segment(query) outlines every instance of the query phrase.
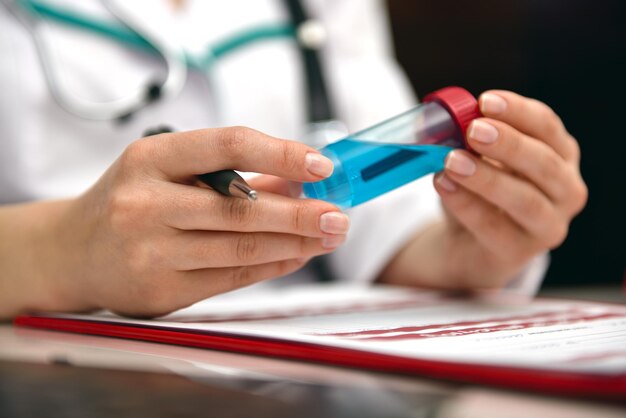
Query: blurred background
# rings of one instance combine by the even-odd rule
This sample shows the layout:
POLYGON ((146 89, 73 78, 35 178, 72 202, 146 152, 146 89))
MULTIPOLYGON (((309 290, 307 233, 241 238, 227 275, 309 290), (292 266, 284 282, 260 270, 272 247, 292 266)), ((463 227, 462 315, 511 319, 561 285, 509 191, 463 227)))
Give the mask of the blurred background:
POLYGON ((569 238, 559 249, 555 250, 545 286, 556 286, 582 284, 620 284, 625 280, 626 260, 626 202, 626 2, 619 0, 529 0, 522 1, 476 0, 469 2, 450 0, 421 0, 416 2, 388 0, 397 56, 410 78, 417 93, 421 95, 448 85, 461 85, 476 94, 491 88, 509 89, 546 102, 560 115, 569 131, 578 139, 582 152, 582 172, 591 193, 586 208, 572 224, 569 238))

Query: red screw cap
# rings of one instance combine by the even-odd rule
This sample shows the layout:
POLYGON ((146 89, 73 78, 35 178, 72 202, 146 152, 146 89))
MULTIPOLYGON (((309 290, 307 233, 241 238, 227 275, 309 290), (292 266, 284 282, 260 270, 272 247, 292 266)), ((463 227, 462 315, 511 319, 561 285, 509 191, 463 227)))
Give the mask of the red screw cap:
POLYGON ((471 121, 481 116, 477 99, 469 92, 463 88, 454 86, 450 86, 438 90, 427 95, 423 100, 425 102, 436 102, 444 107, 448 111, 459 128, 462 134, 465 146, 468 150, 472 150, 467 141, 466 134, 467 129, 471 121))

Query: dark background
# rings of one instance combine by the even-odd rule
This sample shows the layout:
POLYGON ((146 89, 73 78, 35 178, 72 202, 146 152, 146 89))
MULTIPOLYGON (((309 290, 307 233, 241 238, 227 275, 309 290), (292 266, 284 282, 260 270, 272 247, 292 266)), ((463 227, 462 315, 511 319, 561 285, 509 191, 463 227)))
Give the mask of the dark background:
POLYGON ((388 0, 397 55, 419 95, 450 85, 463 86, 475 94, 491 88, 508 89, 546 102, 560 115, 569 131, 579 140, 582 152, 582 172, 591 193, 586 209, 573 221, 567 241, 552 254, 552 264, 544 285, 621 283, 625 275, 626 261, 625 194, 626 188, 626 2, 618 0, 529 0, 521 1, 477 0, 470 2, 450 0, 430 0, 410 1, 388 0))

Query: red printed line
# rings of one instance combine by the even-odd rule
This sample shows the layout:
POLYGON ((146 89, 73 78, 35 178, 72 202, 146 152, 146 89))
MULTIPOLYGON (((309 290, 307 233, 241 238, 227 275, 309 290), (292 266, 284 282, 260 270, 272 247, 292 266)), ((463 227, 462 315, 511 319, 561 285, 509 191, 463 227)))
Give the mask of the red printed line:
POLYGON ((467 321, 463 321, 447 323, 418 326, 409 326, 381 329, 374 329, 350 332, 343 332, 327 334, 319 334, 319 335, 347 337, 371 335, 379 335, 402 332, 415 332, 433 329, 442 329, 454 327, 458 327, 478 325, 494 322, 499 322, 522 321, 535 318, 540 318, 551 317, 566 314, 580 314, 580 311, 575 309, 566 311, 546 311, 525 315, 492 318, 481 320, 467 321))
POLYGON ((385 341, 412 340, 447 337, 464 336, 468 335, 518 330, 524 329, 557 325, 565 325, 602 319, 619 318, 626 316, 625 314, 608 313, 604 314, 599 314, 549 320, 530 321, 526 322, 503 324, 486 327, 474 327, 459 329, 451 329, 433 332, 368 337, 362 338, 358 338, 359 341, 365 340, 370 341, 385 341))
POLYGON ((605 352, 591 354, 578 356, 570 359, 566 362, 568 363, 591 362, 610 359, 615 358, 626 358, 626 351, 609 351, 605 352))

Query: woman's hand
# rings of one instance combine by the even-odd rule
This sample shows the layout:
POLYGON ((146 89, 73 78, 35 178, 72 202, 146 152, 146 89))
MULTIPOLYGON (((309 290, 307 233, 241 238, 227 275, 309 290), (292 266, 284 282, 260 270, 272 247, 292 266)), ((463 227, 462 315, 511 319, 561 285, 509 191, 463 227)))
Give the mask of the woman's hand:
MULTIPOLYGON (((480 110, 485 117, 473 121, 467 132, 468 143, 479 155, 461 150, 452 151, 446 159, 445 170, 435 177, 435 187, 441 197, 447 216, 446 221, 432 227, 419 236, 405 251, 403 265, 407 265, 419 253, 428 254, 430 266, 423 271, 415 266, 412 281, 432 286, 443 285, 447 287, 478 288, 500 287, 512 278, 534 257, 560 245, 566 237, 571 219, 581 211, 587 201, 587 189, 579 171, 580 152, 577 142, 566 130, 558 116, 545 104, 509 91, 486 91, 479 99, 480 110)), ((388 272, 401 277, 402 271, 392 265, 388 272)))
POLYGON ((38 245, 41 249, 36 274, 44 285, 49 299, 47 304, 25 303, 21 306, 38 309, 72 310, 104 308, 128 315, 155 316, 164 314, 211 296, 267 279, 285 275, 301 267, 312 257, 330 252, 342 243, 348 228, 348 218, 332 205, 321 201, 294 199, 274 192, 284 183, 265 176, 251 180, 251 185, 260 190, 258 200, 252 202, 234 197, 226 197, 198 184, 194 175, 225 169, 258 172, 298 181, 318 181, 332 173, 332 163, 313 149, 299 143, 276 139, 250 129, 237 127, 158 135, 134 142, 92 188, 79 198, 62 203, 38 245))

